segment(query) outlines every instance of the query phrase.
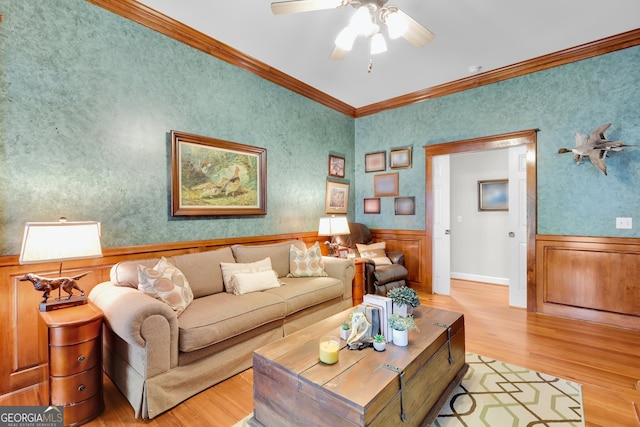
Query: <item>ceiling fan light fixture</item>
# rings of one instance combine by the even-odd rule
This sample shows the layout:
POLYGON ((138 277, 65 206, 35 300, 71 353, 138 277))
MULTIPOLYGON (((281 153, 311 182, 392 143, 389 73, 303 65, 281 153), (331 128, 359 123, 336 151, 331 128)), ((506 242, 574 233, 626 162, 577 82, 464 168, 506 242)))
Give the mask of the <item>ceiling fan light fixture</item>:
POLYGON ((351 51, 356 38, 358 34, 355 31, 351 26, 347 26, 339 33, 335 40, 335 45, 341 49, 347 51, 351 51))
POLYGON ((374 25, 371 13, 369 8, 366 5, 359 8, 358 9, 351 19, 349 25, 358 34, 369 36, 374 33, 374 25))
POLYGON ((385 39, 381 33, 377 33, 371 37, 370 48, 370 52, 372 55, 385 52, 387 51, 387 47, 385 39))
POLYGON ((396 39, 402 37, 406 32, 408 28, 408 24, 404 18, 400 14, 396 12, 392 12, 386 16, 386 22, 388 29, 389 37, 392 39, 396 39))

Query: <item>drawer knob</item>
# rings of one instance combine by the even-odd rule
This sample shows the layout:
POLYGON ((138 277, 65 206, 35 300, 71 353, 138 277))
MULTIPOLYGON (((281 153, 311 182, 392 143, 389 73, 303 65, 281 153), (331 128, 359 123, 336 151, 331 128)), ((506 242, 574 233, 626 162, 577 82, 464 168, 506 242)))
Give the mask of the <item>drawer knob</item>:
POLYGON ((78 387, 78 391, 80 392, 84 391, 86 387, 84 386, 86 385, 82 384, 78 387))
POLYGON ((82 355, 78 357, 78 361, 80 362, 84 362, 86 359, 87 358, 83 355, 82 355))

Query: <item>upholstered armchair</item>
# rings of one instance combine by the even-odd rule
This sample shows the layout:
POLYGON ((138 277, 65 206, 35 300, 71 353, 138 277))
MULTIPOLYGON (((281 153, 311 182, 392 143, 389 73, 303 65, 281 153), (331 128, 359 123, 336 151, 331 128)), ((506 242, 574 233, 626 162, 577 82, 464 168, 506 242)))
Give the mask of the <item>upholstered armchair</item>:
POLYGON ((408 271, 404 266, 404 255, 399 252, 386 252, 385 246, 384 242, 373 243, 370 231, 366 225, 358 223, 349 223, 350 234, 334 236, 332 242, 352 250, 356 256, 365 260, 365 292, 368 294, 386 295, 389 290, 397 287, 406 285, 406 279, 408 275, 408 271))

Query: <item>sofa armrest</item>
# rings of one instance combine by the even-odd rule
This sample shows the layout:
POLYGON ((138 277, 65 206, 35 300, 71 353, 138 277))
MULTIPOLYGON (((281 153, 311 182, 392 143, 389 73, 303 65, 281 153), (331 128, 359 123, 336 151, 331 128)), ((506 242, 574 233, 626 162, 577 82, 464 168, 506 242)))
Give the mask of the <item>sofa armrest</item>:
POLYGON ((404 265, 404 254, 400 252, 387 252, 387 257, 391 260, 393 264, 397 264, 404 265))
POLYGON ((103 282, 93 288, 89 295, 89 299, 103 311, 106 325, 126 343, 131 348, 126 352, 144 355, 145 359, 139 366, 145 371, 140 373, 147 378, 177 366, 178 360, 178 343, 179 331, 177 317, 175 313, 168 305, 137 290, 129 287, 117 286, 110 282, 103 282))
POLYGON ((352 285, 355 274, 355 262, 351 259, 347 259, 335 257, 331 257, 323 256, 324 268, 326 273, 331 277, 340 279, 343 283, 344 288, 343 293, 343 300, 352 299, 352 285))

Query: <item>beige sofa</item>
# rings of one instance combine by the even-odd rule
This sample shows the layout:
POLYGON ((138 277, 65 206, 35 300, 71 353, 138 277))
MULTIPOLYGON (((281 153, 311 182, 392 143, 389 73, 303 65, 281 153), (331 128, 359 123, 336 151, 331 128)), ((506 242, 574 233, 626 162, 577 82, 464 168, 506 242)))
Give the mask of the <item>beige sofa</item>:
POLYGON ((133 406, 136 417, 153 418, 199 392, 252 366, 252 351, 306 326, 352 306, 352 282, 356 269, 352 260, 323 257, 324 269, 329 277, 289 277, 289 250, 292 244, 301 249, 306 247, 300 240, 255 246, 236 245, 216 250, 186 254, 167 258, 188 280, 195 298, 179 316, 165 303, 138 291, 138 265, 153 267, 159 259, 136 260, 120 262, 112 267, 110 281, 98 284, 88 296, 105 314, 104 340, 104 370, 133 406), (270 289, 237 295, 225 291, 220 263, 249 263, 261 260, 269 256, 273 268, 283 285, 270 289))

